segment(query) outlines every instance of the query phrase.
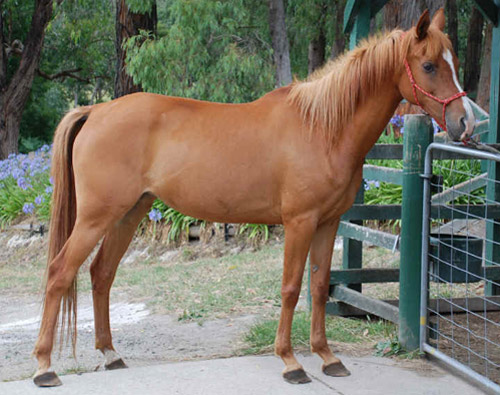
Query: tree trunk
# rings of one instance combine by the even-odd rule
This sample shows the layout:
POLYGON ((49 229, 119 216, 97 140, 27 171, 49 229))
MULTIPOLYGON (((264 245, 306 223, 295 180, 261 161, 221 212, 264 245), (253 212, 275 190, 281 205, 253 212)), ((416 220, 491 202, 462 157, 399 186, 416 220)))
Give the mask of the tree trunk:
POLYGON ((323 65, 325 58, 325 53, 326 39, 323 28, 321 28, 319 33, 317 37, 310 41, 308 49, 308 73, 310 74, 314 72, 315 70, 323 65))
MULTIPOLYGON (((426 0, 426 6, 431 16, 432 17, 436 11, 440 8, 444 8, 445 6, 445 0, 426 0)), ((453 0, 455 1, 457 0, 453 0)))
POLYGON ((123 42, 133 36, 138 35, 140 30, 146 30, 156 34, 157 14, 156 2, 154 2, 149 13, 142 14, 130 12, 125 0, 116 0, 116 32, 115 45, 117 56, 116 71, 114 89, 114 96, 115 98, 132 93, 142 91, 142 86, 134 84, 132 77, 126 72, 126 52, 123 48, 123 42))
POLYGON ((332 59, 343 54, 345 50, 345 36, 343 30, 343 22, 345 7, 345 0, 339 0, 335 2, 336 6, 335 13, 335 21, 334 32, 335 36, 332 45, 331 54, 330 56, 332 59))
POLYGON ((458 54, 459 47, 458 34, 458 28, 457 9, 456 0, 446 0, 447 20, 447 32, 450 39, 452 43, 453 47, 455 53, 458 54))
POLYGON ((487 23, 481 61, 482 62, 481 67, 480 76, 478 86, 478 91, 476 100, 477 104, 481 107, 486 111, 489 112, 490 93, 491 56, 492 36, 492 23, 487 23))
POLYGON ((392 30, 398 27, 400 27, 401 23, 401 18, 402 0, 391 0, 386 3, 383 9, 383 24, 384 28, 388 31, 392 30))
POLYGON ((8 60, 4 49, 3 22, 0 17, 1 36, 0 77, 0 159, 4 159, 11 153, 17 153, 18 149, 19 127, 24 108, 30 92, 34 76, 39 65, 40 57, 45 33, 45 29, 51 18, 52 14, 53 4, 53 0, 36 0, 30 28, 24 46, 19 65, 8 82, 6 73, 8 60))
POLYGON ((285 19, 285 13, 283 0, 269 0, 269 23, 272 42, 274 62, 276 69, 276 86, 278 87, 290 84, 292 81, 288 40, 287 35, 285 19))
POLYGON ((477 7, 474 7, 469 21, 468 36, 465 61, 464 66, 464 90, 468 92, 476 92, 477 90, 480 74, 480 60, 482 43, 483 17, 477 7))
POLYGON ((310 41, 308 48, 308 72, 309 74, 313 73, 316 69, 322 66, 325 60, 326 45, 325 24, 325 17, 328 11, 326 2, 322 1, 318 6, 319 7, 318 11, 317 28, 317 34, 315 38, 310 41))
POLYGON ((424 0, 418 0, 414 1, 404 1, 402 2, 400 22, 400 27, 404 30, 408 30, 414 25, 415 25, 422 13, 427 7, 424 0))

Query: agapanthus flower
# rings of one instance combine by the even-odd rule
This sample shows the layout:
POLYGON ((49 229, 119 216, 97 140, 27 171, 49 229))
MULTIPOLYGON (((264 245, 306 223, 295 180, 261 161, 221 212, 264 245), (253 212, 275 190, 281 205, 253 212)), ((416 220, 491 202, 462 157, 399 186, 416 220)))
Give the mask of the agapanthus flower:
POLYGON ((380 186, 380 182, 377 180, 365 180, 365 184, 364 188, 365 190, 369 190, 373 188, 379 188, 380 186))
POLYGON ((25 190, 29 188, 31 188, 31 186, 27 180, 23 177, 19 177, 17 180, 17 184, 21 189, 25 190))
POLYGON ((22 211, 26 214, 32 214, 35 208, 34 204, 32 203, 25 203, 23 206, 22 211))
POLYGON ((156 222, 160 221, 162 218, 162 214, 159 210, 154 208, 154 209, 151 210, 148 215, 150 220, 156 222))

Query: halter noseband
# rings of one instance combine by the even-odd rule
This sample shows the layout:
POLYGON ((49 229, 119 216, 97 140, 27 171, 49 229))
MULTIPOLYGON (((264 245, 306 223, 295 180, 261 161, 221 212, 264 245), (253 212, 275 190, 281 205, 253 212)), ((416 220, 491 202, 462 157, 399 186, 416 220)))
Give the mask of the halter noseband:
POLYGON ((413 95, 418 106, 419 106, 425 111, 423 107, 420 103, 418 99, 416 90, 418 89, 421 93, 442 104, 443 104, 442 119, 442 123, 436 119, 436 121, 441 128, 445 131, 447 131, 446 124, 445 113, 447 105, 454 100, 467 95, 464 91, 457 93, 445 99, 441 99, 433 95, 426 91, 416 83, 409 65, 407 60, 405 57, 404 63, 406 70, 408 76, 412 87, 413 95))

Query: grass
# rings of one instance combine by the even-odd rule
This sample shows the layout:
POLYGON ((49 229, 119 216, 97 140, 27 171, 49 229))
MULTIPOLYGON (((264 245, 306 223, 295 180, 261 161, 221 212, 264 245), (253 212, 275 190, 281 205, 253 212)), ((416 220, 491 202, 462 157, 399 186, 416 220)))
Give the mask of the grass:
POLYGON ((162 262, 153 258, 128 265, 124 264, 119 268, 114 285, 114 289, 123 290, 137 298, 145 299, 152 308, 159 312, 177 315, 179 320, 211 318, 244 311, 248 313, 259 310, 269 310, 280 305, 282 247, 267 245, 256 251, 249 251, 217 258, 204 258, 191 260, 192 255, 191 248, 185 248, 173 262, 162 262))
MULTIPOLYGON (((394 336, 396 331, 396 325, 382 320, 358 319, 351 319, 340 317, 327 316, 326 321, 326 335, 329 340, 346 343, 356 343, 370 341, 374 341, 394 336)), ((244 339, 247 345, 241 352, 246 355, 272 352, 278 323, 278 319, 274 318, 261 321, 253 326, 247 334, 244 339)), ((309 348, 310 330, 310 317, 309 313, 303 312, 295 312, 292 328, 292 347, 309 348)))

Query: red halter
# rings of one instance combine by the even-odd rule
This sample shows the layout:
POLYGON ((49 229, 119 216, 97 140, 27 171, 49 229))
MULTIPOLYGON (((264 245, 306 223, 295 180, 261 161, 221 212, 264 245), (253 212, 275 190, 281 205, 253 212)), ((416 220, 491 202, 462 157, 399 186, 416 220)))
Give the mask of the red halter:
POLYGON ((466 91, 458 92, 454 95, 446 99, 441 99, 433 95, 426 91, 416 83, 407 60, 405 57, 404 63, 406 70, 408 76, 411 84, 414 97, 417 104, 423 109, 423 108, 418 99, 416 90, 418 89, 421 93, 442 104, 443 104, 442 119, 442 123, 436 119, 436 121, 443 130, 447 132, 445 115, 446 107, 452 101, 461 97, 466 96, 466 91))

